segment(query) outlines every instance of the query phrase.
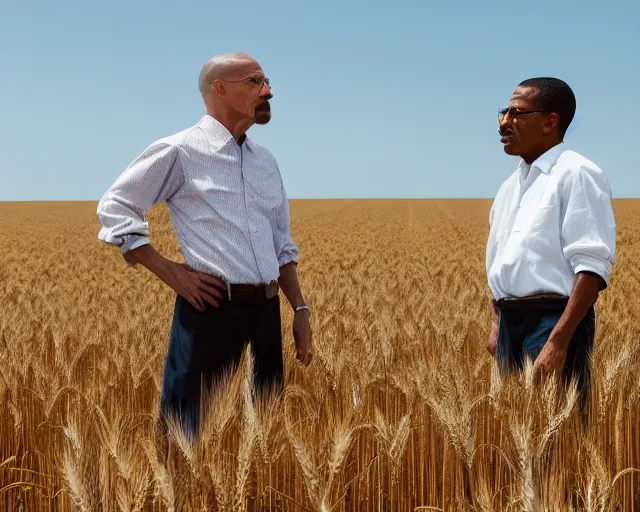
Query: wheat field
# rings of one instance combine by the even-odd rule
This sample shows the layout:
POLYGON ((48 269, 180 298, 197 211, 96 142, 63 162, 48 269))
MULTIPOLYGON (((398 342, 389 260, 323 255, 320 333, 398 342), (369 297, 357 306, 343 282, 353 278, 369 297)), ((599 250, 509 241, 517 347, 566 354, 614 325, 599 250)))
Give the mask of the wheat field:
MULTIPOLYGON (((529 371, 500 378, 484 345, 489 330, 490 302, 483 262, 490 201, 482 200, 291 201, 292 233, 301 250, 299 277, 313 316, 314 360, 307 369, 295 362, 289 308, 282 307, 287 389, 281 397, 249 398, 251 358, 248 352, 240 368, 210 398, 201 438, 192 443, 173 427, 164 445, 157 425, 160 387, 174 301, 173 292, 145 269, 128 268, 117 249, 97 241, 96 203, 0 203, 0 434, 0 511, 280 511, 581 510, 596 511, 640 509, 640 343, 640 223, 640 201, 614 200, 618 231, 618 259, 608 288, 597 303, 597 331, 589 425, 580 423, 575 393, 550 378, 538 378, 529 371)), ((165 256, 182 260, 164 205, 149 212, 152 242, 165 256)))

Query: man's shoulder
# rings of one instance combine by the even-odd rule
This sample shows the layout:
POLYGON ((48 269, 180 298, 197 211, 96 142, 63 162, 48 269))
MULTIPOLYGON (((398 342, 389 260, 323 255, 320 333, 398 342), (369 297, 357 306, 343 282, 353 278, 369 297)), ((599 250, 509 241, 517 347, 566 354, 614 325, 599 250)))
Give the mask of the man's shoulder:
POLYGON ((195 142, 198 138, 205 138, 200 127, 200 122, 189 127, 183 129, 178 132, 171 134, 160 139, 155 142, 163 144, 171 145, 184 150, 195 142))
POLYGON ((595 187, 611 196, 611 189, 606 175, 602 169, 593 161, 575 150, 568 149, 563 152, 558 159, 554 168, 554 173, 557 177, 557 183, 562 190, 569 191, 576 187, 580 188, 584 186, 595 187))
POLYGON ((266 147, 258 143, 252 139, 247 138, 247 143, 251 149, 256 155, 258 159, 268 163, 277 167, 277 160, 273 153, 266 147))
POLYGON ((170 147, 176 150, 182 149, 183 151, 189 144, 193 134, 198 131, 199 123, 174 133, 159 138, 153 141, 149 146, 149 148, 153 148, 170 147))
POLYGON ((567 149, 561 153, 557 160, 554 171, 562 175, 568 175, 577 174, 585 172, 595 175, 604 176, 604 172, 597 164, 587 157, 575 150, 571 149, 567 149))

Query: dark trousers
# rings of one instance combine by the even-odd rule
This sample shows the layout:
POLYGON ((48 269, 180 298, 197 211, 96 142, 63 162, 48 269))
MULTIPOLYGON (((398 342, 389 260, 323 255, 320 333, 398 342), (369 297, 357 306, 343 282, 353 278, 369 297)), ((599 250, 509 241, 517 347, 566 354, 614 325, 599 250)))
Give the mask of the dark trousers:
POLYGON ((201 393, 203 389, 212 389, 225 372, 235 372, 247 343, 251 346, 254 362, 254 389, 268 390, 278 392, 283 388, 283 363, 281 329, 280 300, 278 295, 260 304, 241 299, 229 301, 222 300, 219 309, 207 304, 205 311, 201 312, 196 309, 185 299, 178 295, 176 300, 169 347, 164 370, 161 410, 164 426, 167 413, 180 420, 185 431, 196 436, 199 430, 201 393))
MULTIPOLYGON (((500 318, 497 348, 497 361, 503 373, 508 371, 522 369, 527 356, 534 363, 563 312, 535 311, 500 311, 500 318)), ((566 360, 562 372, 566 385, 573 377, 577 381, 580 409, 584 420, 587 414, 591 373, 591 355, 593 347, 595 334, 595 310, 591 307, 577 328, 569 344, 566 360)))

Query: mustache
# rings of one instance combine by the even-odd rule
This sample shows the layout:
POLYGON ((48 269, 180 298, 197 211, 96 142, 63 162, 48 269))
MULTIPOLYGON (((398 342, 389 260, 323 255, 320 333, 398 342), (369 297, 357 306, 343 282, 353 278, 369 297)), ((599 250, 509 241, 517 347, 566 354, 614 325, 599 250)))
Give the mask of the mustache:
POLYGON ((500 127, 498 130, 499 135, 504 136, 508 136, 513 135, 513 131, 511 127, 507 126, 503 127, 500 127))

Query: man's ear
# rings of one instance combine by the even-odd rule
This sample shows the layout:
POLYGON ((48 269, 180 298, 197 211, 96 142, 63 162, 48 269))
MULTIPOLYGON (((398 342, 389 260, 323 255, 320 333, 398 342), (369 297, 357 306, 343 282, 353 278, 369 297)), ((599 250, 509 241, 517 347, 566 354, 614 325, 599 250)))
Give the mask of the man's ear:
POLYGON ((558 128, 560 119, 558 114, 552 112, 547 118, 544 123, 543 128, 544 134, 548 135, 558 128))
POLYGON ((211 87, 215 94, 219 96, 225 96, 226 92, 224 85, 219 81, 217 80, 212 83, 211 87))

